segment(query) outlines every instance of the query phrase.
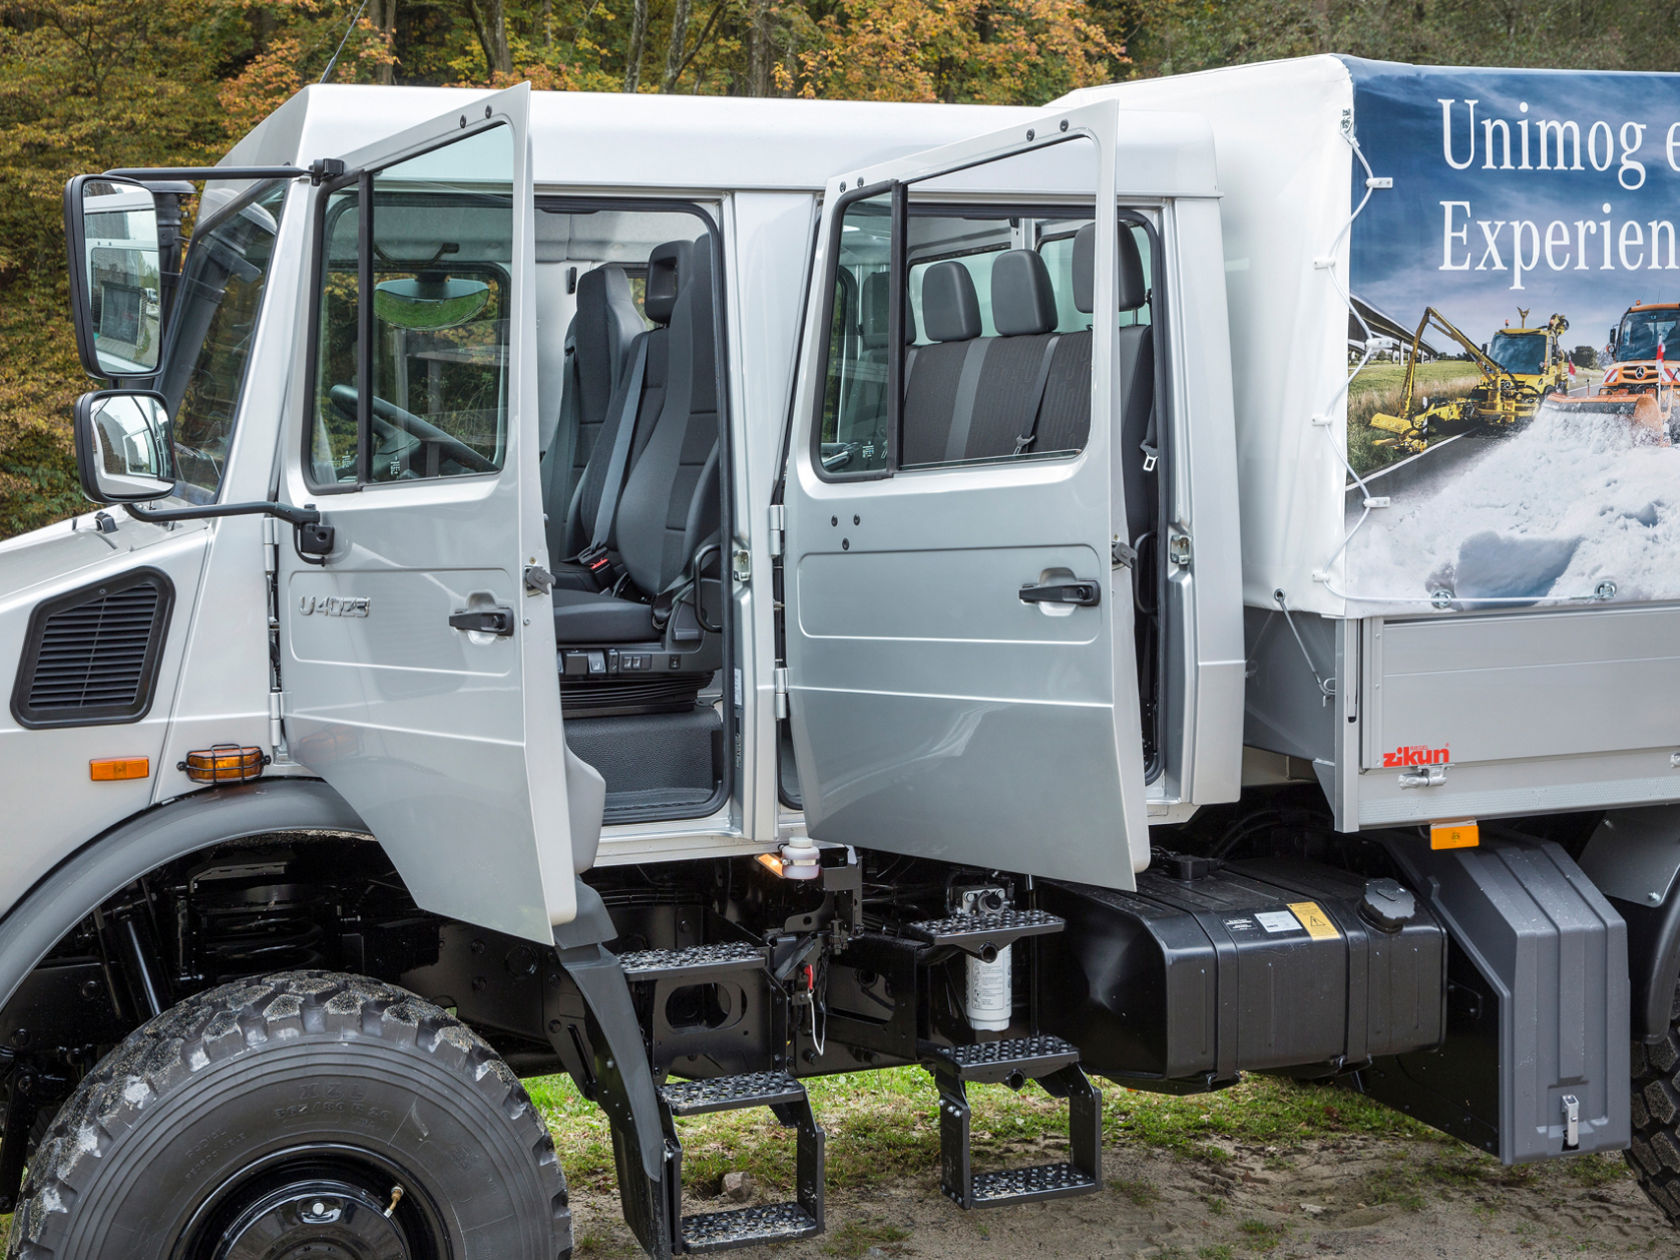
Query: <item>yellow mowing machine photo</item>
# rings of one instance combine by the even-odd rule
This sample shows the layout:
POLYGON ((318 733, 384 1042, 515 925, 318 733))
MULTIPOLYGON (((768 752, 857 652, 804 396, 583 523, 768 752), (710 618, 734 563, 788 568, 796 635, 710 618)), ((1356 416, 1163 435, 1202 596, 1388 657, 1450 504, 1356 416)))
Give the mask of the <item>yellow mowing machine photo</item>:
POLYGON ((1489 343, 1479 347, 1434 307, 1427 307, 1411 341, 1400 414, 1376 413, 1370 419, 1371 426, 1395 434, 1392 438, 1378 439, 1377 445, 1398 447, 1410 455, 1424 450, 1431 432, 1443 426, 1458 431, 1473 425, 1506 429, 1532 418, 1546 398, 1568 390, 1569 364, 1560 340, 1569 323, 1561 314, 1553 314, 1542 327, 1527 327, 1528 309, 1518 308, 1520 328, 1501 328, 1489 343), (1435 401, 1415 395, 1416 372, 1425 333, 1432 326, 1459 344, 1481 371, 1481 380, 1464 397, 1435 401))

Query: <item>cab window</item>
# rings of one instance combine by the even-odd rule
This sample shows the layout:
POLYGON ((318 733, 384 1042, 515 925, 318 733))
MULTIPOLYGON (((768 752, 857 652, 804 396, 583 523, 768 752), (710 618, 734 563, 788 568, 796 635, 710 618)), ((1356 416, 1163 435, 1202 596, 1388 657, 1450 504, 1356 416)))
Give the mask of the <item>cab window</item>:
POLYGON ((496 127, 375 173, 362 175, 323 198, 313 374, 313 411, 306 465, 312 484, 320 488, 491 473, 502 468, 507 446, 513 213, 511 193, 512 143, 507 127, 496 127))

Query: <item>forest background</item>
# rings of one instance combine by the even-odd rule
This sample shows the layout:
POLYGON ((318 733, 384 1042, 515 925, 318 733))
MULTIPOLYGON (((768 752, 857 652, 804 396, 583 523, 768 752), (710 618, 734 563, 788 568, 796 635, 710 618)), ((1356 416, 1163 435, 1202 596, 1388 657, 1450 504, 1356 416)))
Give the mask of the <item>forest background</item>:
POLYGON ((68 322, 60 195, 71 174, 115 167, 208 162, 301 86, 319 79, 342 42, 333 77, 337 82, 502 85, 528 80, 538 88, 1019 104, 1041 103, 1075 86, 1327 51, 1426 63, 1668 70, 1680 65, 1680 24, 1647 0, 29 0, 0 0, 0 538, 49 522, 86 507, 76 485, 69 422, 71 402, 88 385, 76 361, 68 322))

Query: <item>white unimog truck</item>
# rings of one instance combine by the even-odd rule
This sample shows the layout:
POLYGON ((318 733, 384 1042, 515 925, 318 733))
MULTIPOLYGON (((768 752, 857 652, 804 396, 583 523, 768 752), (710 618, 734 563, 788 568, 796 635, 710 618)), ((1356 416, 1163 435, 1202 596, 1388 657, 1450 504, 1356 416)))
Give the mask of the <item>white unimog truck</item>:
MULTIPOLYGON (((1675 284, 1680 77, 1416 69, 1328 57, 1085 91, 1042 110, 314 86, 274 113, 213 169, 122 171, 76 178, 65 194, 75 322, 85 368, 110 385, 76 405, 80 475, 100 510, 0 545, 0 661, 13 681, 1 728, 0 1177, 17 1257, 551 1259, 572 1246, 563 1171, 518 1078, 563 1070, 610 1118, 626 1219, 654 1257, 821 1231, 824 1137, 802 1079, 912 1063, 930 1069, 945 1192, 965 1209, 1099 1189, 1099 1075, 1137 1089, 1215 1091, 1253 1070, 1343 1083, 1514 1162, 1626 1147, 1651 1198, 1680 1220, 1680 1037, 1671 1023, 1680 957, 1680 452, 1661 431, 1562 407, 1503 431, 1428 431, 1408 459, 1363 422, 1403 369, 1369 364, 1433 306, 1467 329, 1560 316, 1593 329, 1675 284), (696 1214, 682 1203, 682 1118, 763 1105, 795 1133, 797 1179, 788 1203, 696 1214), (1069 1103, 1066 1162, 1012 1171, 971 1166, 968 1082, 1033 1082, 1069 1103), (205 181, 183 256, 181 181, 205 181), (157 256, 101 266, 118 238, 157 256)), ((1452 348, 1420 344, 1429 391, 1454 389, 1452 348)))

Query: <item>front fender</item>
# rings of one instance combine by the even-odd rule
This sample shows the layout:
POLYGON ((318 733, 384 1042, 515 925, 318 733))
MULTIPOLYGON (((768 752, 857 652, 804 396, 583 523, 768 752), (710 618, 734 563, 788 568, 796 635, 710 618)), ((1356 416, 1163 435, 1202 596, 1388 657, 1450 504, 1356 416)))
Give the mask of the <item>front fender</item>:
POLYGON ((170 802, 133 817, 91 841, 41 879, 0 920, 0 1008, 10 1001, 24 980, 66 934, 117 891, 163 865, 217 843, 272 832, 329 832, 372 837, 364 823, 340 796, 322 781, 301 779, 274 779, 241 786, 216 788, 170 802))
POLYGON ((1666 805, 1607 813, 1585 846, 1578 864, 1627 922, 1633 1038, 1648 1040, 1667 1034, 1673 1019, 1677 986, 1680 982, 1680 842, 1680 806, 1666 805))

